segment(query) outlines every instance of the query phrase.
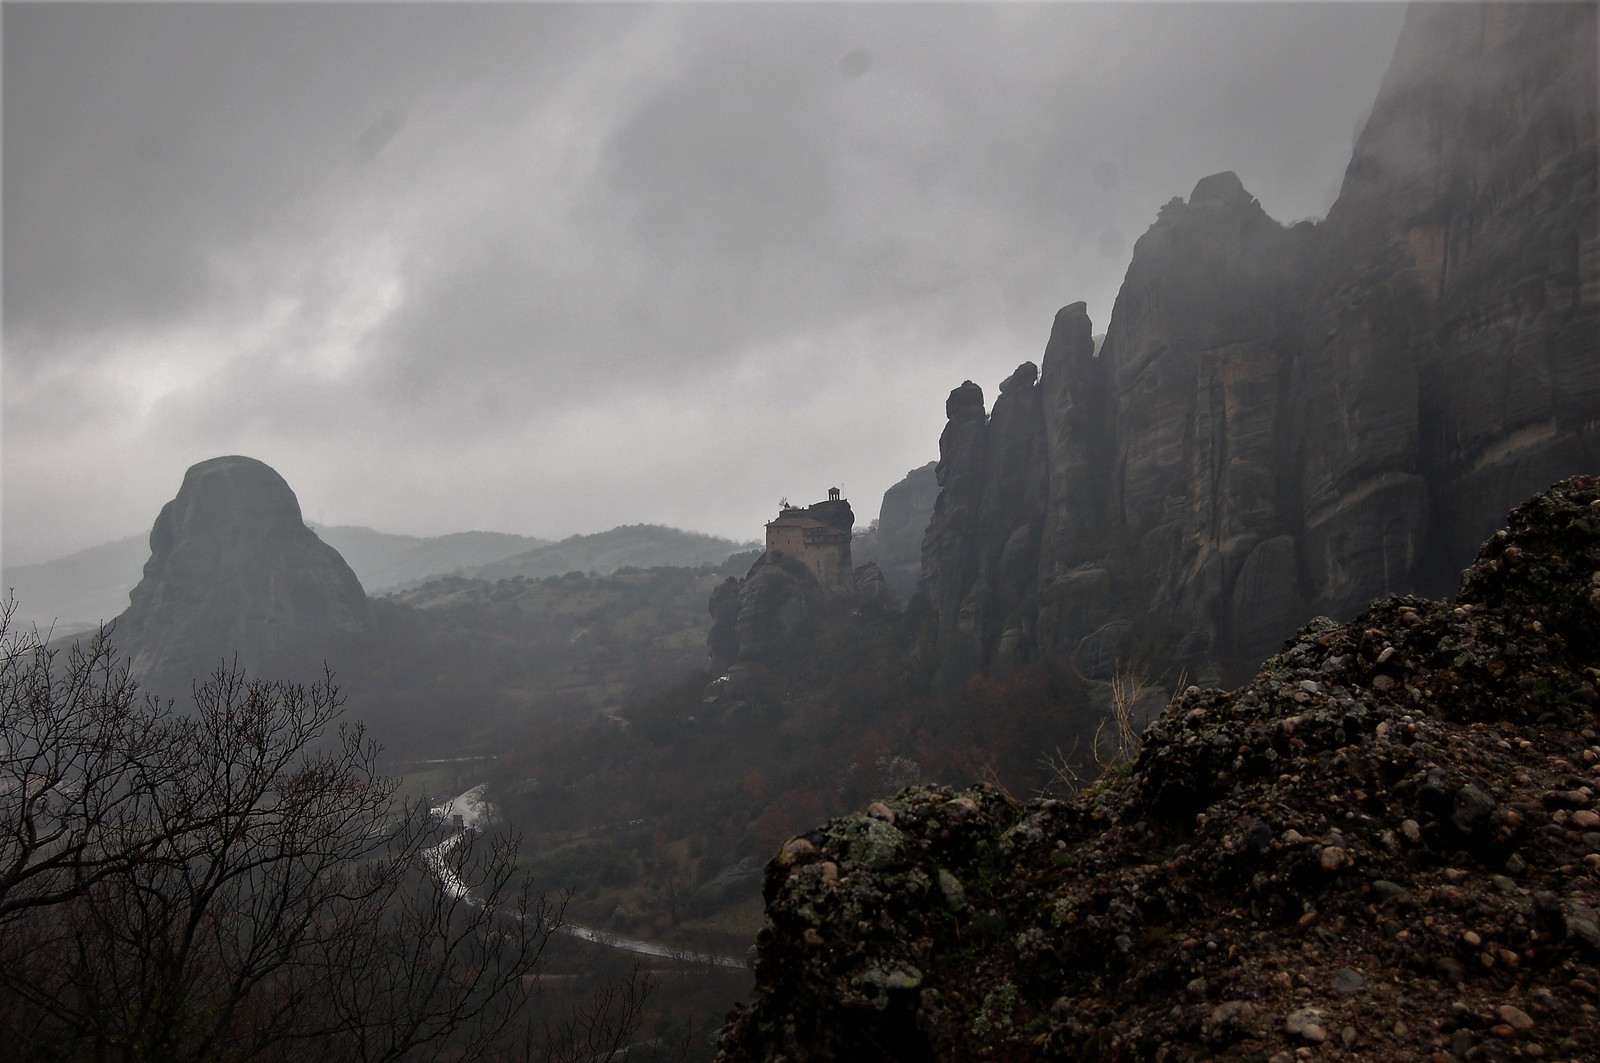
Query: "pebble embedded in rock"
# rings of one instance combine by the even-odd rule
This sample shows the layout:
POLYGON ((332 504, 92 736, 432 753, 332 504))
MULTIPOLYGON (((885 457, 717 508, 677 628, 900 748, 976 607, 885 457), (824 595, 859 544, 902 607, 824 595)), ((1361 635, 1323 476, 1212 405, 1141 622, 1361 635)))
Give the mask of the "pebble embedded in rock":
POLYGON ((1535 1024, 1533 1019, 1523 1010, 1513 1005, 1508 1004, 1498 1007, 1497 1013, 1503 1022, 1518 1031, 1526 1031, 1532 1029, 1535 1024))
POLYGON ((778 861, 781 866, 789 866, 816 854, 816 848, 810 841, 802 837, 794 837, 785 842, 779 854, 778 861))
POLYGON ((965 907, 965 891, 960 881, 947 870, 941 868, 938 872, 938 886, 947 906, 952 910, 959 911, 965 907))
POLYGON ((1285 1030, 1288 1034, 1301 1037, 1314 1043, 1320 1043, 1326 1040, 1326 1031, 1322 1024, 1323 1014, 1318 1008, 1300 1008, 1285 1017, 1285 1030))
POLYGON ((1335 971, 1331 978, 1331 986, 1337 992, 1344 994, 1354 993, 1362 987, 1364 980, 1360 973, 1351 968, 1342 967, 1335 971))

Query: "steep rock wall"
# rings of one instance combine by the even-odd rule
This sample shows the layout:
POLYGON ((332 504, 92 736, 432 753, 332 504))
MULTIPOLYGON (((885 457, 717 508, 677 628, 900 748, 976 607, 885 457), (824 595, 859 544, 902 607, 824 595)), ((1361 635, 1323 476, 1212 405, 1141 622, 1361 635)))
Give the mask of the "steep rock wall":
POLYGON ((114 623, 114 640, 142 681, 163 694, 180 695, 226 660, 265 678, 309 679, 319 674, 324 660, 335 666, 360 654, 375 630, 372 610, 359 581, 342 557, 304 524, 295 493, 276 471, 256 459, 231 455, 202 462, 188 469, 176 497, 164 506, 153 527, 142 581, 130 593, 130 606, 114 623))
POLYGON ((883 496, 876 529, 857 535, 852 545, 854 559, 859 563, 875 562, 887 586, 902 603, 914 593, 921 578, 921 545, 939 493, 935 460, 925 465, 908 472, 904 478, 886 490, 883 496))
POLYGON ((1098 356, 1081 302, 1058 313, 1036 386, 1042 442, 1030 448, 1008 430, 1007 453, 1043 463, 1044 493, 991 461, 999 416, 983 424, 980 400, 953 413, 941 451, 941 497, 925 540, 923 589, 937 613, 938 673, 948 684, 999 660, 1008 633, 1028 632, 1038 649, 1107 668, 1142 645, 1162 645, 1193 678, 1239 680, 1313 612, 1345 617, 1386 591, 1444 591, 1482 537, 1517 499, 1600 458, 1600 247, 1596 155, 1596 10, 1593 4, 1423 5, 1412 10, 1327 222, 1279 226, 1230 172, 1202 179, 1187 200, 1173 199, 1138 243, 1098 356), (1033 588, 1010 587, 1005 610, 1025 609, 1016 621, 995 617, 993 568, 982 560, 1023 527, 1017 555, 1038 542, 1033 588))
POLYGON ((1297 472, 1304 500, 1305 555, 1318 609, 1344 616, 1386 589, 1409 586, 1436 593, 1448 587, 1473 547, 1511 504, 1561 475, 1593 466, 1597 454, 1594 419, 1600 414, 1600 240, 1596 212, 1596 8, 1591 4, 1414 6, 1326 224, 1294 387, 1297 472))

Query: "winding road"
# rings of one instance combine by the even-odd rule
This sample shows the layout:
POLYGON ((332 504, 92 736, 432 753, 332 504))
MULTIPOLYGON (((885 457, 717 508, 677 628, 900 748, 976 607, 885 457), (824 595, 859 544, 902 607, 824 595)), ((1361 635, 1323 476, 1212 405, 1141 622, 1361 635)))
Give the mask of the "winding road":
MULTIPOLYGON (((422 854, 430 870, 450 894, 476 904, 470 886, 461 881, 442 856, 462 841, 468 831, 476 829, 493 817, 494 808, 485 798, 486 784, 481 784, 432 809, 434 813, 447 821, 456 815, 462 816, 463 828, 422 854)), ((749 966, 744 960, 729 956, 686 950, 648 941, 623 936, 579 923, 559 922, 552 927, 553 931, 603 946, 637 954, 671 959, 685 963, 745 970, 749 966)))

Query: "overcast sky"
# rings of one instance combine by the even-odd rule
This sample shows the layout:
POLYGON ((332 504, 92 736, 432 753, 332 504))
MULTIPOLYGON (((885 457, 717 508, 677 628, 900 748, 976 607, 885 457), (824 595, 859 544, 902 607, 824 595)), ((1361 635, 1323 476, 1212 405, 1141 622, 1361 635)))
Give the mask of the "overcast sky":
POLYGON ((4 213, 3 546, 6 564, 31 563, 148 528, 192 462, 241 453, 271 463, 295 489, 308 519, 423 535, 486 528, 554 538, 643 521, 754 539, 782 496, 808 503, 838 484, 866 524, 891 483, 936 455, 946 393, 969 377, 987 394, 1022 360, 1039 360, 1056 308, 1082 298, 1102 332, 1135 241, 1164 202, 1229 168, 1283 222, 1326 213, 1399 31, 1401 9, 1378 4, 664 4, 30 5, 3 4, 4 213))

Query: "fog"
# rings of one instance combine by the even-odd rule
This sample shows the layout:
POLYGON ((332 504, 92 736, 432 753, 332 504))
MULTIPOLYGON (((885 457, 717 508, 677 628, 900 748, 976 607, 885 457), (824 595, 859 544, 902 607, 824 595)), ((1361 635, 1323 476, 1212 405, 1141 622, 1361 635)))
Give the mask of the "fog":
POLYGON ((1393 49, 1403 10, 1379 4, 805 4, 5 5, 4 10, 4 203, 3 550, 7 565, 39 561, 147 528, 190 464, 222 453, 250 454, 284 474, 310 520, 420 534, 484 528, 553 538, 645 521, 749 540, 783 497, 809 502, 840 485, 865 523, 889 484, 936 455, 945 394, 967 377, 993 389, 1023 359, 1039 359, 1056 308, 1082 298, 1103 331, 1135 240, 1163 204, 1209 173, 1231 168, 1278 220, 1324 214, 1393 49))

